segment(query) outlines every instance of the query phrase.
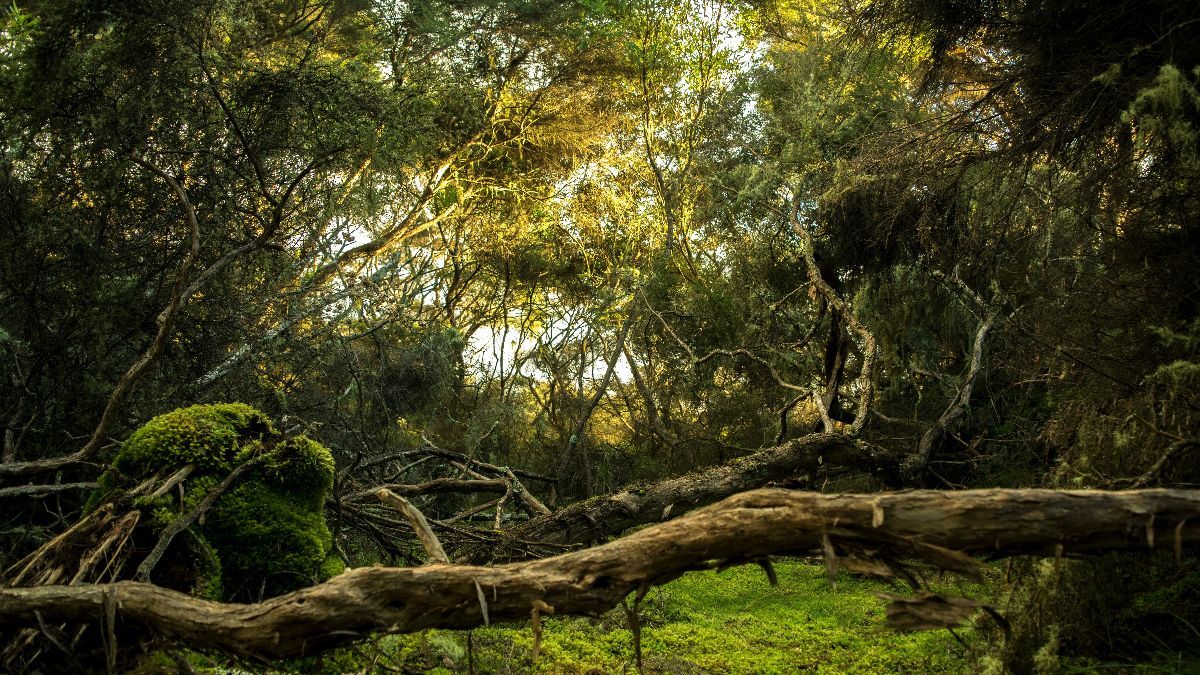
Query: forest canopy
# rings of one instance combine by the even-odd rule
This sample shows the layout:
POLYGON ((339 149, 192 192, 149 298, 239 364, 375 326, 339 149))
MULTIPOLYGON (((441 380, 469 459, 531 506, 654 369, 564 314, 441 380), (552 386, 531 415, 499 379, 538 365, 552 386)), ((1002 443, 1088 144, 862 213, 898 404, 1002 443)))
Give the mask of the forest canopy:
MULTIPOLYGON (((830 570, 873 571, 926 591, 924 564, 1008 588, 983 650, 1002 668, 1023 673, 1053 655, 1140 664, 1161 650, 1199 661, 1200 567, 1197 563, 1200 414, 1200 8, 1185 0, 242 0, 16 0, 0 12, 0 594, 0 662, 6 670, 54 669, 64 655, 113 670, 138 662, 105 594, 78 601, 50 627, 25 590, 134 588, 120 603, 159 636, 190 644, 155 607, 283 607, 285 593, 378 584, 372 564, 453 586, 465 571, 425 564, 478 565, 498 583, 621 559, 629 532, 659 557, 562 603, 566 611, 604 611, 632 593, 631 626, 647 589, 696 568, 759 561, 774 581, 769 555, 819 555, 830 570), (1033 510, 1060 525, 994 545, 993 556, 1052 555, 1053 573, 1022 556, 996 581, 969 557, 988 554, 960 530, 891 521, 936 489, 973 517, 1017 522, 1033 510), (689 536, 737 517, 803 533, 768 550, 689 536), (759 515, 762 504, 831 504, 809 493, 860 493, 842 512, 847 529, 759 515), (970 510, 1006 491, 1028 489, 1025 511, 970 510), (695 544, 694 559, 671 558, 665 534, 695 544), (919 490, 886 513, 871 502, 900 489, 919 490), (84 615, 109 619, 82 633, 65 627, 84 615), (1058 491, 1101 500, 1072 511, 1058 491)), ((489 624, 484 592, 471 618, 392 624, 409 630, 489 624)), ((540 599, 495 597, 495 616, 540 618, 540 599)), ((250 659, 304 656, 246 649, 227 636, 200 644, 250 659)), ((954 597, 962 620, 987 603, 954 597)))

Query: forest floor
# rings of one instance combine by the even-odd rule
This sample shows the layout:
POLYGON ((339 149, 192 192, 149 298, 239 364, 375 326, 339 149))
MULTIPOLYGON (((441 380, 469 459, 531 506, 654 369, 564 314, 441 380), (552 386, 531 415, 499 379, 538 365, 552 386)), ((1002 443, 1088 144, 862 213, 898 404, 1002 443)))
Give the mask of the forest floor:
MULTIPOLYGON (((841 574, 832 588, 823 565, 799 561, 775 562, 779 585, 772 587, 760 567, 748 565, 717 572, 695 572, 650 592, 640 608, 645 673, 791 673, 799 671, 838 673, 973 672, 971 651, 946 630, 903 635, 888 630, 884 618, 885 602, 874 594, 895 589, 882 583, 841 574)), ((422 634, 382 638, 379 664, 409 672, 467 672, 470 660, 477 673, 636 673, 632 636, 621 609, 593 618, 544 618, 541 651, 535 667, 530 658, 534 639, 529 624, 472 630, 470 656, 466 631, 428 631, 422 634)), ((932 584, 936 590, 962 591, 963 584, 948 578, 932 584)), ((325 670, 340 671, 336 656, 323 663, 325 670)), ((968 646, 974 642, 971 630, 958 631, 968 646)))
MULTIPOLYGON (((885 625, 885 603, 876 593, 898 590, 882 582, 841 573, 831 586, 824 564, 800 560, 778 560, 774 564, 779 584, 771 587, 759 566, 747 565, 716 572, 694 572, 650 592, 640 606, 645 673, 695 674, 850 673, 960 673, 1003 672, 996 660, 988 655, 994 645, 970 628, 958 629, 955 635, 945 630, 898 635, 885 625)), ((528 622, 466 631, 431 630, 416 634, 384 636, 358 648, 337 650, 319 658, 276 664, 271 673, 541 673, 599 674, 636 672, 632 635, 620 608, 597 617, 544 617, 540 654, 535 665, 531 659, 534 637, 528 622)), ((1046 673, 1193 673, 1198 664, 1166 653, 1152 663, 1132 664, 1097 663, 1076 659, 1048 658, 1046 673)), ((1001 579, 980 587, 948 575, 928 580, 931 590, 993 602, 987 587, 999 587, 1001 579)), ((197 672, 248 673, 191 652, 188 659, 197 672)), ((162 654, 146 663, 143 672, 171 671, 170 664, 162 654)), ((987 576, 1004 576, 997 566, 987 576)))

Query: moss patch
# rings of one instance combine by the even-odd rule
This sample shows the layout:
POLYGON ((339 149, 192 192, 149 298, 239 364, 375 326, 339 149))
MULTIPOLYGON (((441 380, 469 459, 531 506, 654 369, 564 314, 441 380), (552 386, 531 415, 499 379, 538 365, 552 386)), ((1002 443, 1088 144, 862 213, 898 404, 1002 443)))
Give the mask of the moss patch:
POLYGON ((237 480, 209 509, 202 524, 193 528, 192 552, 199 553, 191 578, 176 571, 162 573, 163 578, 189 578, 186 590, 209 598, 249 600, 276 595, 315 583, 342 571, 340 561, 331 557, 331 536, 324 518, 324 502, 334 479, 334 462, 327 448, 303 436, 283 440, 264 414, 244 404, 195 405, 158 416, 133 433, 123 446, 113 465, 114 469, 103 477, 97 497, 117 488, 120 478, 144 479, 156 474, 168 475, 191 463, 196 468, 184 484, 185 496, 181 504, 175 494, 137 504, 151 513, 157 530, 200 502, 236 467, 252 460, 259 463, 237 480))
MULTIPOLYGON (((822 566, 794 560, 776 563, 780 584, 771 588, 758 567, 746 566, 715 572, 695 572, 651 592, 641 606, 644 663, 647 673, 765 673, 822 672, 886 673, 905 672, 942 673, 975 672, 973 656, 946 631, 900 635, 884 625, 885 603, 874 594, 891 588, 881 583, 842 575, 833 589, 822 566)), ((609 673, 634 672, 632 639, 621 610, 595 618, 545 618, 541 654, 535 666, 530 659, 533 637, 528 624, 473 630, 474 666, 477 672, 609 673)), ((435 630, 413 635, 388 636, 380 640, 390 666, 418 672, 467 672, 466 632, 435 630)), ((956 581, 934 584, 936 590, 979 595, 979 588, 962 589, 956 581)), ((982 650, 983 643, 966 630, 959 633, 982 650)))
POLYGON ((188 464, 195 465, 197 472, 228 472, 234 467, 241 451, 247 446, 278 435, 266 415, 249 406, 235 403, 225 404, 198 405, 179 409, 154 418, 133 433, 123 445, 114 463, 114 468, 127 475, 141 478, 160 470, 175 471, 188 464))

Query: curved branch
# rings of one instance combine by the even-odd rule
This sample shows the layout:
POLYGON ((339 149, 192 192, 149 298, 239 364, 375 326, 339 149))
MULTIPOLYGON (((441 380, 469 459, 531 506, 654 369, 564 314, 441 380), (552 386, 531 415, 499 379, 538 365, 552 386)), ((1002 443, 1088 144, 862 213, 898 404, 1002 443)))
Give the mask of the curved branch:
POLYGON ((768 489, 741 494, 677 520, 647 528, 606 545, 545 559, 493 567, 435 564, 412 568, 359 567, 319 585, 251 605, 215 603, 141 582, 0 589, 0 625, 36 626, 39 621, 89 622, 103 619, 115 607, 123 622, 135 624, 167 638, 257 659, 307 656, 381 632, 409 632, 433 627, 470 628, 486 622, 524 620, 533 607, 552 607, 556 614, 583 614, 612 609, 633 590, 670 581, 688 571, 727 563, 750 562, 771 554, 827 551, 837 555, 869 555, 877 559, 918 558, 949 569, 970 574, 979 564, 957 551, 995 556, 1026 554, 1073 554, 1174 546, 1177 552, 1200 541, 1200 490, 1089 491, 1011 490, 917 491, 887 494, 831 495, 768 489))
MULTIPOLYGON (((636 484, 622 490, 578 502, 547 515, 532 519, 508 531, 508 535, 519 540, 559 544, 588 544, 618 535, 626 529, 665 520, 673 513, 678 515, 743 491, 762 487, 773 480, 783 480, 824 465, 858 468, 886 480, 896 474, 897 461, 883 450, 841 434, 821 433, 808 435, 728 462, 648 484, 636 484)), ((456 553, 458 559, 476 563, 504 559, 514 553, 503 547, 489 547, 456 553)))
POLYGON ((178 270, 172 292, 167 304, 156 317, 156 334, 150 346, 129 368, 117 383, 110 395, 99 421, 85 445, 76 453, 46 460, 0 464, 0 476, 16 476, 51 471, 90 459, 103 445, 107 432, 114 422, 121 407, 140 379, 156 362, 164 350, 169 339, 174 320, 182 306, 196 289, 187 287, 187 282, 200 251, 200 228, 195 210, 183 187, 173 175, 131 152, 132 161, 164 180, 181 203, 190 235, 190 246, 178 270))
MULTIPOLYGON (((825 280, 815 259, 815 242, 810 231, 798 220, 798 206, 788 210, 788 217, 794 232, 802 238, 804 245, 800 247, 810 283, 822 296, 830 306, 846 323, 850 330, 859 336, 859 347, 863 356, 863 364, 858 377, 859 387, 859 398, 854 420, 850 430, 852 435, 857 435, 867 421, 874 394, 873 370, 877 357, 876 340, 872 332, 856 318, 852 308, 825 280)), ((826 410, 822 413, 823 419, 828 419, 830 411, 826 410)))
MULTIPOLYGON (((960 277, 956 266, 950 280, 961 292, 964 302, 972 313, 981 318, 973 339, 968 366, 961 384, 950 403, 936 421, 925 430, 920 439, 916 451, 905 460, 902 468, 908 479, 915 479, 926 467, 932 455, 934 445, 958 419, 964 415, 969 407, 974 385, 982 366, 984 347, 989 334, 1005 321, 1013 316, 1017 310, 1005 317, 1000 314, 999 292, 990 305, 960 277)), ((935 377, 941 377, 931 373, 935 377)))
POLYGON ((920 473, 928 463, 932 453, 934 444, 958 418, 964 415, 969 405, 974 384, 982 364, 983 350, 986 338, 997 322, 997 314, 989 310, 978 327, 972 345, 970 360, 967 370, 963 377, 963 382, 950 403, 939 417, 922 435, 919 441, 917 450, 905 460, 903 468, 907 476, 912 477, 920 473))

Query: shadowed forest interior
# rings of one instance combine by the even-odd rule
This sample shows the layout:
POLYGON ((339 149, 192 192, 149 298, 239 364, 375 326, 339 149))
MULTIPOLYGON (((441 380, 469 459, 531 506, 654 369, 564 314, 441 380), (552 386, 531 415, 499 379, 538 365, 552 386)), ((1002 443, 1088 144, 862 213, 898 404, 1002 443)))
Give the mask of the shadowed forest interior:
POLYGON ((1200 78, 1200 5, 1180 0, 17 0, 0 12, 0 670, 14 672, 1038 672, 1194 672, 1200 668, 1200 78))

